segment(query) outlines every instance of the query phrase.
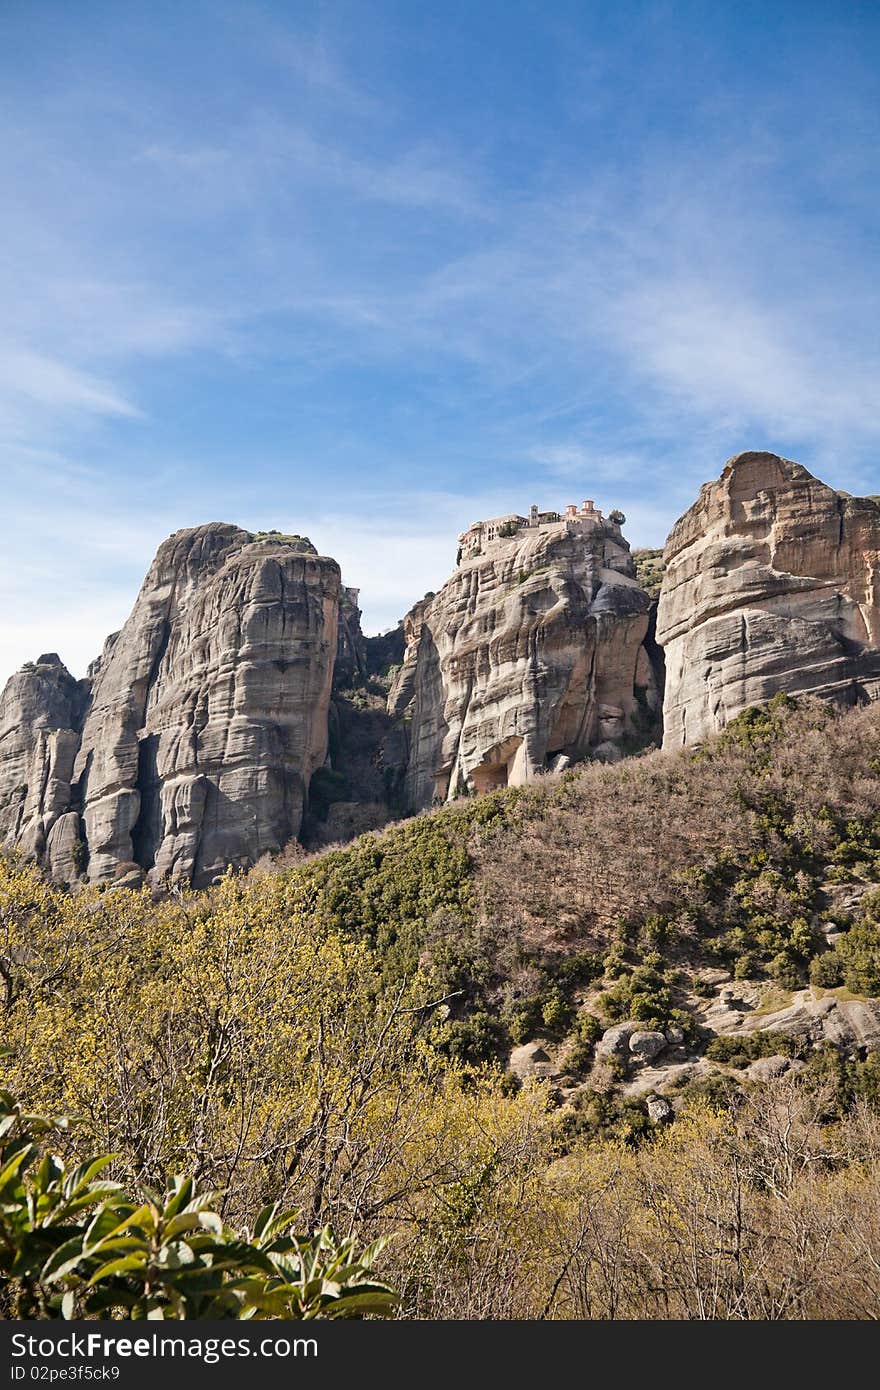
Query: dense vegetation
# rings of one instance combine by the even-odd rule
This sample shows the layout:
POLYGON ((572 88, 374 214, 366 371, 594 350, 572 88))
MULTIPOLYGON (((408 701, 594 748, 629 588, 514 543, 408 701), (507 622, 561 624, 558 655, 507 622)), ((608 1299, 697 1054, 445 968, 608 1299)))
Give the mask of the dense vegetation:
POLYGON ((786 1000, 793 989, 877 992, 880 926, 880 709, 837 713, 823 704, 782 700, 747 712, 707 749, 579 768, 535 785, 462 802, 297 863, 223 881, 209 892, 162 897, 116 889, 55 890, 30 865, 0 864, 0 1031, 11 1049, 5 1085, 37 1113, 72 1115, 74 1126, 51 1131, 54 1162, 74 1167, 94 1153, 116 1155, 104 1173, 133 1200, 174 1190, 175 1174, 217 1195, 212 1210, 224 1229, 242 1236, 263 1207, 296 1211, 298 1230, 332 1229, 361 1248, 391 1235, 377 1267, 409 1317, 842 1317, 880 1314, 880 1151, 878 1058, 774 1040, 774 1053, 799 1052, 800 1073, 757 1083, 745 1069, 768 1052, 767 1038, 713 1038, 699 1010, 720 979, 749 979, 786 1000), (598 1034, 623 1017, 675 1029, 713 1064, 710 1078, 684 1088, 674 1125, 652 1128, 643 1099, 628 1094, 620 1068, 593 1056, 598 1034), (546 1038, 565 1060, 553 1083, 520 1083, 503 1067, 510 1047, 546 1038))
POLYGON ((418 966, 431 977, 436 997, 452 996, 450 1014, 433 1027, 435 1044, 470 1063, 488 1060, 536 1033, 582 1040, 596 1025, 628 1017, 689 1028, 706 969, 773 981, 781 990, 845 984, 854 993, 872 993, 878 976, 876 898, 865 895, 856 920, 839 912, 828 893, 833 884, 869 885, 880 882, 880 717, 875 707, 839 714, 825 704, 778 698, 764 709, 745 711, 712 745, 698 752, 647 755, 616 766, 579 768, 535 787, 498 792, 423 816, 317 857, 283 876, 288 900, 322 928, 370 943, 389 983, 409 977, 418 966), (821 927, 831 914, 848 933, 830 951, 821 927))
POLYGON ((353 1240, 337 1241, 329 1228, 304 1238, 291 1233, 295 1214, 268 1205, 255 1217, 252 1234, 233 1231, 214 1210, 215 1194, 197 1192, 192 1179, 178 1177, 164 1195, 145 1191, 131 1196, 120 1183, 100 1178, 114 1158, 104 1154, 71 1170, 50 1150, 51 1139, 68 1129, 69 1119, 26 1114, 12 1095, 0 1090, 0 1315, 20 1318, 101 1316, 162 1319, 281 1317, 299 1319, 388 1315, 394 1304, 390 1289, 370 1279, 370 1267, 381 1246, 359 1252, 353 1240))
POLYGON ((665 569, 663 558, 664 553, 663 549, 637 548, 632 552, 637 578, 642 588, 646 590, 653 599, 658 598, 665 569))

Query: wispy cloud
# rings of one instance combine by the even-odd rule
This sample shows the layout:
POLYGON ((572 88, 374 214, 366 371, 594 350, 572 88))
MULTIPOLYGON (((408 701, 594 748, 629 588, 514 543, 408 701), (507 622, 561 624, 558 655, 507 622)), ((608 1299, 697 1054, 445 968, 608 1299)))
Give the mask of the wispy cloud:
POLYGON ((149 143, 136 157, 180 184, 186 182, 189 199, 207 197, 215 203, 256 205, 261 202, 267 209, 301 193, 304 187, 321 187, 360 201, 418 210, 434 208, 479 219, 488 215, 488 207, 480 196, 477 172, 433 141, 414 141, 400 152, 378 158, 318 135, 306 125, 272 113, 258 112, 228 132, 223 145, 192 145, 180 142, 149 143))
POLYGON ((127 606, 158 541, 173 528, 214 517, 311 530, 362 588, 368 626, 388 625, 449 571, 457 531, 481 514, 587 494, 626 510, 632 540, 656 540, 731 452, 757 444, 791 454, 839 485, 876 491, 879 287, 872 264, 876 211, 876 74, 834 33, 782 82, 761 81, 751 60, 704 71, 713 43, 699 31, 679 59, 675 6, 634 6, 632 23, 596 18, 615 7, 588 6, 576 20, 518 25, 514 6, 488 55, 481 34, 436 12, 392 27, 335 7, 207 0, 173 26, 147 25, 134 43, 125 6, 95 44, 89 24, 59 12, 39 54, 28 25, 26 77, 7 59, 0 175, 6 196, 0 236, 0 469, 15 542, 0 559, 0 586, 17 618, 16 651, 31 657, 46 594, 82 665, 127 606), (533 89, 509 75, 543 73, 533 89))
POLYGON ((251 1, 244 10, 230 5, 225 12, 225 19, 238 41, 248 47, 267 63, 289 74, 313 96, 324 100, 334 107, 359 118, 374 117, 388 107, 387 95, 380 101, 354 80, 340 52, 343 35, 338 26, 333 35, 328 31, 329 13, 321 13, 317 24, 310 32, 301 28, 295 33, 265 6, 251 1))
POLYGON ((3 398, 20 399, 51 410, 78 411, 101 415, 137 417, 140 413, 131 402, 123 398, 113 387, 70 366, 37 353, 18 348, 5 348, 0 344, 0 410, 3 411, 3 398))

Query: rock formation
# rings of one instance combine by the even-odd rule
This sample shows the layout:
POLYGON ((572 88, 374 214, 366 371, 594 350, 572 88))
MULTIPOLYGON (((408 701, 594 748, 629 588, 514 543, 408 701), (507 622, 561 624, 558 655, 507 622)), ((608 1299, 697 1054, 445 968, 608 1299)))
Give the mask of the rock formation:
POLYGON ((301 538, 247 531, 217 523, 177 533, 161 546, 125 627, 109 638, 85 681, 76 682, 53 655, 12 678, 0 702, 0 843, 41 859, 54 877, 135 882, 145 874, 203 885, 229 864, 249 864, 299 834, 312 775, 320 769, 307 829, 316 843, 428 803, 435 797, 519 782, 598 746, 609 757, 657 704, 656 683, 645 646, 650 602, 635 580, 631 555, 618 526, 585 502, 583 512, 499 518, 466 533, 460 569, 439 595, 428 595, 392 634, 364 641, 355 590, 341 588, 338 567, 301 538), (381 669, 402 660, 385 712, 381 669))
POLYGON ((880 696, 880 504, 874 499, 852 497, 824 485, 798 464, 769 453, 748 452, 729 460, 718 481, 704 485, 695 504, 675 525, 667 541, 656 634, 665 651, 664 747, 698 744, 716 732, 745 707, 768 700, 778 692, 815 694, 851 703, 880 696))
POLYGON ((572 507, 566 517, 547 514, 479 523, 463 536, 458 569, 441 590, 413 607, 404 622, 406 647, 403 664, 389 695, 388 708, 408 729, 404 782, 405 802, 411 811, 462 793, 527 782, 539 772, 597 749, 612 757, 626 735, 633 734, 659 702, 652 666, 643 644, 651 601, 636 582, 630 552, 618 525, 592 510, 577 515, 572 507))
POLYGON ((366 675, 368 662, 367 643, 360 626, 361 613, 358 605, 359 589, 342 586, 340 591, 337 648, 333 677, 334 687, 347 687, 362 682, 366 675))
POLYGON ((134 864, 161 876, 203 885, 229 864, 252 863, 263 851, 280 849, 298 831, 310 777, 326 758, 328 709, 337 641, 340 577, 336 561, 318 556, 308 540, 271 533, 257 536, 223 523, 178 532, 160 547, 128 622, 107 643, 84 688, 48 659, 12 678, 0 708, 0 799, 3 841, 46 859, 55 877, 69 878, 86 859, 90 879, 108 880, 134 864))
POLYGON ((88 695, 88 683, 74 680, 55 653, 44 655, 11 677, 0 697, 0 844, 18 846, 25 854, 47 861, 52 872, 62 878, 73 878, 81 866, 77 817, 65 814, 70 806, 70 786, 79 740, 79 730, 88 695))

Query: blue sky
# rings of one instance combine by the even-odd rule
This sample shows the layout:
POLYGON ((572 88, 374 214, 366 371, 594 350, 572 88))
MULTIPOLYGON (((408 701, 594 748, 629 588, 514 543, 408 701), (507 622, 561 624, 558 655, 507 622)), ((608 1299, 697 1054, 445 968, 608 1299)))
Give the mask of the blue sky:
POLYGON ((871 0, 639 3, 635 0, 304 3, 4 0, 0 7, 0 469, 4 517, 0 570, 0 681, 26 659, 55 648, 77 674, 126 615, 157 543, 170 531, 214 518, 308 533, 361 590, 367 631, 383 629, 451 572, 457 531, 482 515, 591 497, 626 511, 631 542, 655 545, 728 455, 748 446, 774 448, 849 491, 880 491, 878 216, 880 205, 880 8, 871 0))

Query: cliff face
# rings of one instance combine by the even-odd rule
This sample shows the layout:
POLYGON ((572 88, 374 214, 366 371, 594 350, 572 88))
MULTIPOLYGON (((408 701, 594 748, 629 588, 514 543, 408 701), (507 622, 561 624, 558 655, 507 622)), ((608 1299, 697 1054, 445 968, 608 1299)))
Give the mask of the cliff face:
POLYGON ((694 506, 673 527, 664 552, 665 570, 658 608, 657 639, 665 650, 664 748, 699 743, 717 731, 745 707, 766 701, 778 692, 811 693, 853 703, 880 696, 880 505, 872 499, 851 497, 829 488, 796 463, 768 453, 743 453, 728 461, 718 481, 704 485, 694 506))
POLYGON ((58 877, 72 878, 77 871, 78 818, 64 816, 70 804, 70 787, 82 718, 88 695, 88 682, 76 682, 54 652, 26 666, 9 680, 0 698, 0 845, 17 845, 25 854, 45 860, 58 877))
POLYGON ((362 682, 366 676, 368 663, 367 644, 360 625, 361 614, 358 605, 359 589, 342 586, 340 590, 337 647, 333 676, 334 687, 348 687, 362 682))
POLYGON ((213 524, 175 534, 160 547, 129 619, 92 668, 88 707, 75 713, 63 703, 64 678, 20 673, 4 693, 3 716, 10 752, 0 770, 3 842, 46 857, 56 877, 72 877, 73 859, 87 859, 90 879, 110 879, 131 862, 162 876, 202 885, 231 863, 251 863, 265 851, 277 849, 298 832, 310 776, 326 759, 328 707, 337 641, 340 577, 336 561, 318 556, 308 541, 271 534, 258 538, 233 526, 213 524), (18 778, 29 787, 22 811, 13 811, 12 783, 18 778), (62 838, 65 849, 53 855, 53 837, 62 838), (20 765, 29 755, 32 771, 26 779, 20 765), (82 838, 78 852, 67 847, 82 838))
POLYGON ((406 645, 403 665, 389 695, 388 709, 409 728, 403 792, 407 806, 414 810, 467 791, 527 782, 543 769, 602 745, 608 756, 658 699, 651 665, 643 645, 651 600, 636 583, 629 548, 615 525, 602 521, 583 531, 523 526, 515 535, 484 544, 482 552, 466 556, 442 590, 413 607, 404 622, 406 645))

